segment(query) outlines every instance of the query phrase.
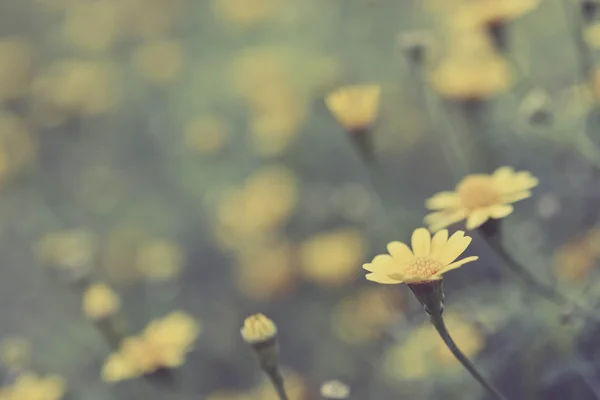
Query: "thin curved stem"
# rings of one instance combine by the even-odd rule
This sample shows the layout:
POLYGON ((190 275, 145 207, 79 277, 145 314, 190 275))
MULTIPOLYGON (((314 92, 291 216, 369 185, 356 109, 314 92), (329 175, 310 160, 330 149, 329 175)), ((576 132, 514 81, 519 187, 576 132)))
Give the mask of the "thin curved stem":
POLYGON ((539 281, 531 272, 512 257, 497 238, 491 237, 485 233, 481 235, 488 244, 503 260, 507 268, 520 277, 527 286, 541 296, 561 307, 570 307, 577 311, 581 315, 592 318, 594 320, 599 321, 595 315, 566 296, 554 288, 539 281))
POLYGON ((486 389, 486 391, 496 399, 501 400, 506 400, 506 398, 499 393, 481 374, 477 369, 458 347, 450 335, 448 331, 442 316, 440 313, 429 314, 430 321, 435 328, 446 345, 455 357, 480 385, 486 389))

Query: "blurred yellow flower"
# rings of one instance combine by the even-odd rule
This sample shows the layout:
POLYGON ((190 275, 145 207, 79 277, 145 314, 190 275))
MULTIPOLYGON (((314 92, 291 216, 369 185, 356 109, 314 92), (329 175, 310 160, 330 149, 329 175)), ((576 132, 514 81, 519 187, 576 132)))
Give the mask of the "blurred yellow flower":
POLYGON ((21 97, 27 93, 31 79, 32 67, 32 50, 30 44, 25 38, 16 37, 8 37, 0 38, 0 103, 4 101, 21 97))
POLYGON ((256 300, 270 300, 277 296, 287 293, 293 283, 295 272, 294 265, 295 257, 295 253, 293 247, 288 243, 273 243, 271 242, 265 245, 259 245, 257 249, 241 253, 237 268, 234 274, 234 278, 241 292, 250 298, 256 300))
POLYGON ((69 117, 78 115, 93 116, 104 114, 116 106, 121 93, 115 66, 107 62, 72 59, 67 59, 56 62, 48 67, 46 71, 34 79, 32 86, 35 116, 42 123, 50 125, 56 125, 61 123, 69 117))
POLYGON ((584 37, 587 43, 593 48, 599 48, 600 46, 600 23, 594 23, 586 28, 585 30, 584 37))
POLYGON ((425 222, 433 232, 465 219, 466 219, 466 229, 471 230, 479 227, 491 218, 498 219, 505 217, 514 211, 511 203, 531 197, 530 189, 538 185, 538 179, 532 176, 530 172, 525 171, 515 172, 513 168, 505 166, 499 168, 492 174, 475 174, 464 177, 457 185, 455 191, 449 191, 441 192, 426 200, 426 207, 435 212, 428 214, 425 218, 425 222))
POLYGON ((35 244, 34 251, 37 257, 40 262, 55 267, 68 270, 88 270, 91 266, 92 261, 95 254, 96 243, 92 234, 88 231, 80 229, 59 231, 48 234, 35 244))
POLYGON ((183 48, 179 42, 171 39, 159 39, 142 44, 132 53, 132 64, 134 69, 144 78, 149 82, 156 85, 165 85, 171 83, 178 77, 182 70, 184 63, 185 52, 183 48))
POLYGON ((194 343, 201 331, 201 325, 190 316, 183 312, 176 311, 160 319, 152 321, 140 335, 128 338, 123 341, 118 351, 110 355, 105 362, 102 372, 102 378, 109 383, 137 377, 154 372, 161 368, 174 368, 183 365, 185 361, 185 355, 191 350, 194 343))
POLYGON ((282 2, 281 0, 212 0, 214 13, 221 20, 244 27, 259 24, 275 16, 282 2))
POLYGON ((324 285, 338 286, 346 284, 352 281, 360 271, 358 267, 365 255, 366 245, 364 238, 359 230, 347 228, 317 234, 303 242, 299 249, 299 257, 302 276, 309 280, 324 285))
POLYGON ((95 52, 103 52, 109 50, 118 37, 120 30, 120 26, 122 22, 119 2, 112 0, 99 0, 91 2, 76 2, 67 8, 62 29, 65 40, 72 45, 83 50, 95 52))
POLYGON ((381 92, 381 86, 374 84, 361 84, 342 87, 328 94, 325 99, 325 103, 332 114, 339 124, 349 131, 361 130, 369 127, 374 123, 377 118, 379 110, 379 103, 381 92))
POLYGON ((455 15, 450 16, 455 24, 465 27, 476 27, 490 24, 506 22, 517 18, 537 8, 542 0, 470 0, 460 4, 455 15))
POLYGON ((123 19, 127 23, 122 27, 131 37, 138 38, 151 39, 165 36, 170 32, 178 18, 184 10, 185 4, 184 0, 125 0, 119 2, 123 15, 123 19))
MULTIPOLYGON (((221 390, 210 393, 205 400, 280 400, 268 380, 263 379, 258 386, 250 389, 237 391, 233 390, 221 390)), ((305 380, 298 374, 288 369, 284 369, 282 374, 284 378, 286 391, 290 400, 309 400, 308 391, 305 380)))
POLYGON ((265 342, 275 338, 277 334, 277 328, 274 322, 261 313, 251 315, 244 320, 244 324, 240 331, 242 337, 244 341, 250 344, 255 344, 265 342))
POLYGON ((149 280, 160 281, 171 279, 179 275, 183 267, 184 260, 184 256, 180 247, 173 243, 165 240, 156 239, 141 245, 138 251, 136 259, 136 267, 139 272, 149 280))
POLYGON ((477 51, 471 52, 463 51, 452 54, 442 61, 430 74, 430 81, 434 88, 442 95, 448 98, 468 101, 485 99, 508 89, 512 84, 513 76, 508 63, 503 57, 491 51, 477 51))
MULTIPOLYGON (((461 370, 459 363, 451 354, 433 327, 429 323, 425 323, 419 327, 412 329, 406 339, 390 348, 384 358, 384 369, 388 378, 394 380, 416 380, 430 378, 433 373, 449 373, 461 370)), ((471 358, 477 355, 485 345, 485 337, 481 332, 458 316, 449 313, 445 318, 447 326, 458 346, 467 357, 471 358)))
POLYGON ((562 279, 572 282, 583 282, 589 278, 590 271, 597 266, 600 259, 600 229, 593 228, 584 234, 577 237, 562 245, 554 254, 554 266, 556 275, 562 279))
POLYGON ((140 228, 133 226, 124 225, 114 227, 108 234, 100 253, 100 264, 103 270, 111 281, 123 284, 131 283, 137 281, 140 276, 140 272, 137 267, 137 263, 138 251, 144 243, 147 243, 150 239, 148 234, 140 228))
POLYGON ((397 291, 389 290, 389 287, 376 286, 364 289, 356 295, 341 300, 334 308, 331 322, 332 330, 338 338, 344 342, 351 344, 362 344, 369 341, 378 339, 383 331, 393 323, 394 319, 401 315, 401 310, 402 302, 398 295, 397 291))
POLYGON ((25 373, 18 376, 15 382, 11 386, 0 388, 0 400, 59 400, 65 395, 65 384, 62 378, 54 375, 45 377, 39 377, 32 373, 25 373))
POLYGON ((4 183, 9 179, 17 175, 27 167, 34 163, 37 150, 37 147, 27 123, 17 115, 7 112, 0 111, 0 184, 4 183))
POLYGON ((390 255, 377 255, 371 263, 364 264, 363 268, 370 272, 366 275, 366 279, 379 283, 387 284, 410 283, 419 283, 442 279, 443 274, 459 267, 466 263, 478 260, 477 256, 467 257, 459 261, 455 261, 466 249, 471 241, 471 237, 465 236, 463 231, 457 231, 448 239, 448 230, 441 230, 432 238, 430 232, 424 228, 418 228, 413 232, 411 240, 412 244, 412 250, 404 243, 397 241, 388 244, 387 248, 390 255))
POLYGON ((226 231, 235 236, 243 238, 249 238, 272 230, 280 226, 289 216, 296 205, 298 188, 296 178, 292 171, 284 167, 276 165, 261 167, 250 175, 242 188, 228 193, 219 204, 217 212, 217 221, 226 231))
POLYGON ((26 339, 19 337, 10 337, 2 340, 0 344, 0 359, 2 364, 13 370, 21 371, 28 366, 31 355, 31 343, 26 339))
POLYGON ((292 87, 290 83, 274 81, 247 99, 251 111, 250 130, 253 147, 259 155, 268 156, 277 156, 286 151, 292 143, 305 119, 307 112, 307 104, 296 89, 292 87))
POLYGON ((90 318, 96 320, 107 318, 112 315, 120 309, 120 297, 109 287, 102 283, 96 283, 89 286, 85 291, 83 295, 83 303, 82 305, 84 313, 90 318))
POLYGON ((184 130, 184 136, 183 140, 185 147, 196 153, 201 155, 214 154, 223 148, 229 139, 230 133, 230 126, 225 120, 211 115, 204 115, 192 118, 187 121, 184 130))

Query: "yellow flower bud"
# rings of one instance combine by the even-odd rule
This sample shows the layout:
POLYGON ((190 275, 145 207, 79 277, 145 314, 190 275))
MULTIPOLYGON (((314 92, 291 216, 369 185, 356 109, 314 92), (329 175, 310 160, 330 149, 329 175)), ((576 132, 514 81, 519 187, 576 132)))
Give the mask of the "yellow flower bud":
POLYGON ((250 344, 262 343, 274 339, 277 334, 277 328, 274 322, 264 315, 260 313, 249 316, 245 319, 244 324, 241 330, 241 334, 244 341, 250 344))

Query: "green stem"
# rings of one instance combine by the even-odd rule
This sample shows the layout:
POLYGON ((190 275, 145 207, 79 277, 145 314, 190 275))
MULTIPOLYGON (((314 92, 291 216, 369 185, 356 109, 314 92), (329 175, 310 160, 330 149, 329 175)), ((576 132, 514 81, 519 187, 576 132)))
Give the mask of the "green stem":
POLYGON ((568 0, 562 0, 562 3, 568 29, 570 29, 576 51, 576 59, 578 63, 577 67, 579 79, 581 84, 589 85, 589 77, 594 65, 593 57, 588 47, 585 42, 583 35, 584 24, 582 21, 582 17, 580 12, 574 13, 573 11, 572 2, 568 0))
POLYGON ((264 370, 271 382, 278 396, 279 400, 289 400, 284 386, 284 380, 278 368, 274 368, 265 368, 264 370))
POLYGON ((450 335, 448 331, 441 313, 435 313, 429 315, 431 322, 448 348, 456 358, 481 386, 485 388, 487 392, 493 396, 493 398, 500 400, 506 400, 479 372, 471 362, 458 347, 450 335))
POLYGON ((594 314, 576 303, 552 287, 541 282, 527 269, 514 259, 506 250, 498 239, 483 233, 482 236, 488 244, 503 260, 508 269, 521 278, 528 287, 544 298, 561 307, 569 307, 577 311, 580 315, 588 317, 594 320, 599 320, 594 314))

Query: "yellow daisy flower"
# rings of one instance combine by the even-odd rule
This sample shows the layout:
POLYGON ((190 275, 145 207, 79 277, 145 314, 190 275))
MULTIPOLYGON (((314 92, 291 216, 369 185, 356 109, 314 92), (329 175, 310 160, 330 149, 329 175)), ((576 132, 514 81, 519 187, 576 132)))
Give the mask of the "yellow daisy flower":
POLYGON ((340 88, 328 94, 325 99, 326 105, 334 117, 346 130, 353 131, 364 129, 370 127, 378 116, 379 103, 381 92, 381 86, 374 84, 364 84, 360 85, 353 85, 340 88))
POLYGON ((388 244, 387 248, 390 255, 377 255, 371 263, 364 264, 363 268, 371 273, 365 275, 367 279, 381 284, 420 283, 441 280, 444 273, 457 268, 466 263, 477 260, 477 256, 468 257, 461 260, 455 261, 466 249, 471 241, 471 237, 465 236, 463 231, 457 231, 448 239, 448 230, 442 230, 436 233, 432 238, 430 232, 424 228, 418 228, 413 232, 411 240, 412 244, 412 250, 404 243, 395 241, 388 244))
POLYGON ((471 230, 479 227, 491 218, 500 219, 512 213, 514 207, 509 204, 531 197, 530 189, 538 185, 538 180, 527 171, 516 172, 513 168, 505 166, 499 168, 492 174, 480 174, 468 175, 459 182, 454 191, 446 191, 438 193, 426 201, 426 208, 436 210, 425 217, 425 222, 433 232, 437 231, 461 220, 466 219, 466 229, 471 230))

